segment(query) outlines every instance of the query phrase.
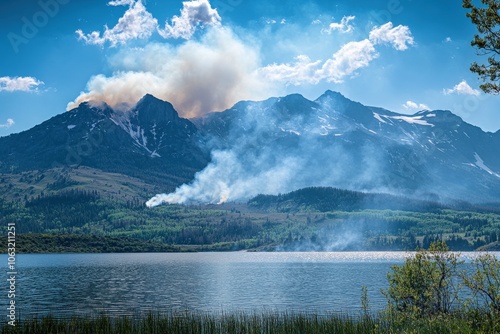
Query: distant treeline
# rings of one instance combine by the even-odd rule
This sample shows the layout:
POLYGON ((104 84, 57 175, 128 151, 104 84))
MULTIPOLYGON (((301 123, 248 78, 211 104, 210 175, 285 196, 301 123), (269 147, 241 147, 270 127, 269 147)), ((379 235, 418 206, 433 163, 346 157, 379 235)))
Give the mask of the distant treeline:
MULTIPOLYGON (((30 234, 20 234, 16 236, 16 251, 19 253, 103 253, 146 252, 178 252, 182 250, 178 247, 172 246, 157 242, 140 240, 131 238, 93 235, 43 234, 30 234)), ((0 248, 7 249, 6 238, 0 239, 0 248)))
POLYGON ((436 201, 422 200, 401 196, 377 193, 367 193, 329 187, 308 187, 285 194, 271 195, 260 194, 248 201, 248 205, 255 208, 279 212, 316 211, 322 212, 337 211, 384 210, 393 210, 419 212, 434 212, 445 209, 464 210, 482 212, 493 212, 500 213, 500 204, 496 204, 474 205, 470 203, 462 201, 453 202, 445 205, 436 201))

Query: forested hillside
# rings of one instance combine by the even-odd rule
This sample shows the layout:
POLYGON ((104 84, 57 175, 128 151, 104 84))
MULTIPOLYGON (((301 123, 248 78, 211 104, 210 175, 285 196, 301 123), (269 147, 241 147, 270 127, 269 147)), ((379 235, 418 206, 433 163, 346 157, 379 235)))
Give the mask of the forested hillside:
POLYGON ((122 201, 104 197, 99 192, 74 189, 47 195, 40 195, 21 201, 0 200, 1 226, 14 222, 18 236, 19 249, 23 252, 127 251, 232 250, 250 249, 255 250, 341 251, 346 250, 413 250, 417 247, 427 247, 432 241, 445 239, 452 250, 471 250, 483 247, 494 249, 498 248, 500 225, 500 215, 493 207, 489 212, 483 207, 470 206, 466 211, 430 202, 413 201, 409 199, 385 195, 366 194, 330 188, 309 188, 278 196, 259 195, 245 204, 229 203, 222 205, 197 206, 167 205, 149 209, 139 200, 122 201), (55 239, 49 235, 65 235, 60 239, 55 239), (139 244, 141 240, 154 243, 139 244), (88 240, 98 240, 97 244, 88 240))

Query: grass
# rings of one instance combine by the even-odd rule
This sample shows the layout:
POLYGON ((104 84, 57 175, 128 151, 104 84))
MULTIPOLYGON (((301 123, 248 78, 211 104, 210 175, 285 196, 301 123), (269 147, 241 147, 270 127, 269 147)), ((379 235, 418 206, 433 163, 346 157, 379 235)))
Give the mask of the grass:
POLYGON ((2 323, 1 334, 47 334, 51 333, 86 334, 137 334, 151 333, 222 334, 236 333, 240 334, 303 333, 321 334, 330 333, 355 334, 360 333, 409 333, 413 334, 434 333, 500 333, 500 323, 498 317, 485 321, 485 315, 460 313, 423 319, 412 320, 406 319, 394 320, 383 316, 375 317, 354 317, 344 314, 332 314, 325 316, 310 314, 269 312, 265 313, 234 313, 217 315, 187 312, 156 313, 151 312, 138 317, 112 317, 105 315, 90 317, 75 317, 68 319, 60 319, 53 316, 17 321, 15 327, 2 323))

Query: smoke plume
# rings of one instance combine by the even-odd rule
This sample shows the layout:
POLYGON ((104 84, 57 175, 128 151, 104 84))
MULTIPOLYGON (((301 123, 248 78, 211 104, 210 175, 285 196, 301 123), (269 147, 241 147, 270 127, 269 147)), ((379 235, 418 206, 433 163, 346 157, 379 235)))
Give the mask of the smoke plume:
POLYGON ((207 167, 196 175, 192 183, 182 185, 172 194, 159 194, 149 200, 146 205, 151 207, 166 203, 219 203, 244 200, 260 194, 273 194, 284 193, 308 186, 334 186, 354 189, 369 190, 380 186, 382 181, 380 177, 384 167, 380 161, 384 161, 377 149, 367 144, 360 150, 353 151, 332 133, 327 136, 320 135, 325 128, 324 120, 313 113, 313 109, 294 115, 286 109, 294 108, 295 100, 288 103, 275 103, 267 108, 266 102, 249 104, 237 117, 237 124, 226 124, 231 130, 221 147, 212 151, 212 161, 207 167), (279 113, 283 108, 289 117, 279 113))
POLYGON ((97 104, 104 102, 116 109, 128 109, 147 93, 172 103, 182 117, 189 118, 200 116, 210 111, 224 110, 242 99, 260 99, 272 91, 270 86, 257 72, 260 62, 258 49, 248 46, 229 29, 221 27, 207 28, 206 34, 199 41, 191 40, 177 47, 166 44, 152 43, 143 48, 133 49, 123 49, 109 60, 116 70, 112 76, 97 75, 91 78, 87 85, 87 92, 82 93, 72 102, 68 104, 68 111, 83 102, 90 101, 97 104))

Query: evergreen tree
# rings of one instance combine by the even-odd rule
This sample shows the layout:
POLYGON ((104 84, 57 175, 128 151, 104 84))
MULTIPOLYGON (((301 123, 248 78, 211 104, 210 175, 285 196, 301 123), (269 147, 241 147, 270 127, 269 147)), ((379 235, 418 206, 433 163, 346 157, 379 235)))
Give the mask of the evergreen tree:
POLYGON ((473 5, 473 0, 463 0, 463 7, 471 11, 467 13, 467 17, 471 19, 472 23, 476 26, 479 33, 475 35, 471 45, 476 48, 479 55, 488 56, 487 64, 479 64, 475 62, 472 64, 470 70, 478 75, 485 83, 480 86, 483 91, 487 93, 497 94, 500 93, 500 62, 497 58, 500 54, 500 0, 480 0, 484 6, 477 6, 473 5))

